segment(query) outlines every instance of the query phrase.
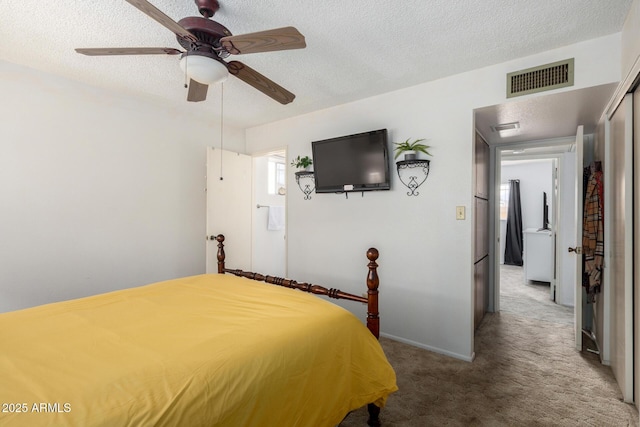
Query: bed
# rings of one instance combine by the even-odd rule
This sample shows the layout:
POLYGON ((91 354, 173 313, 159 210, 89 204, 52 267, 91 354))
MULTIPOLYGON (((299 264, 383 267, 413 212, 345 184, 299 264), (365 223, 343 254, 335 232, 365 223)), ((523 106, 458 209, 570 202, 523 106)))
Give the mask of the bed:
POLYGON ((0 426, 13 426, 336 426, 352 410, 368 405, 370 425, 380 425, 379 413, 389 394, 397 390, 394 372, 377 341, 379 332, 377 250, 368 250, 367 298, 298 281, 225 268, 224 236, 218 234, 218 273, 194 276, 68 301, 0 314, 0 426), (367 303, 367 327, 348 311, 311 293, 367 303))

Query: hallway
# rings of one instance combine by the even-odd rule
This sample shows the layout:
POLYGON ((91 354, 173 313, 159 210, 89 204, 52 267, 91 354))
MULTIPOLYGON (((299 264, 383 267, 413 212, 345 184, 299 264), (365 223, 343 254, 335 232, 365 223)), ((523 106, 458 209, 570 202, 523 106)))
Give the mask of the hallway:
POLYGON ((540 282, 524 282, 524 274, 523 267, 508 265, 500 265, 500 308, 501 312, 506 312, 532 319, 542 320, 555 323, 559 323, 573 325, 574 319, 573 308, 560 305, 553 302, 549 296, 549 287, 548 283, 540 282))

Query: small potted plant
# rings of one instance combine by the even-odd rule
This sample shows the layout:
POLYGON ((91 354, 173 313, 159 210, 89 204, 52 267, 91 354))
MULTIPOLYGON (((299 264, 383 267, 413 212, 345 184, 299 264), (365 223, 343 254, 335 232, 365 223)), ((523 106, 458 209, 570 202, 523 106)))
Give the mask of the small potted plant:
POLYGON ((426 139, 417 139, 411 142, 410 138, 402 142, 398 143, 394 143, 395 147, 395 158, 397 159, 400 155, 404 153, 404 160, 416 160, 417 156, 417 152, 421 152, 427 155, 431 155, 427 150, 431 147, 422 143, 426 139))
POLYGON ((304 170, 309 170, 309 169, 313 162, 311 158, 307 156, 302 157, 299 155, 291 161, 291 166, 304 170))

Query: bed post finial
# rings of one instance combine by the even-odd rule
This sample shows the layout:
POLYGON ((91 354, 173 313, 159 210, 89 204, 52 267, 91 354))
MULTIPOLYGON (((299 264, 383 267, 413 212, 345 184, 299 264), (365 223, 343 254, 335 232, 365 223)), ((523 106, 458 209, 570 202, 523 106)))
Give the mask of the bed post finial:
POLYGON ((368 287, 367 295, 368 299, 367 322, 367 326, 372 333, 377 338, 379 338, 379 318, 378 295, 379 280, 377 270, 378 265, 376 262, 379 256, 379 251, 375 248, 370 248, 367 252, 367 257, 369 260, 368 267, 369 271, 367 277, 367 289, 368 287))
POLYGON ((225 258, 224 245, 223 243, 225 239, 224 235, 220 234, 216 236, 216 240, 218 243, 217 259, 218 269, 218 274, 224 274, 225 272, 225 258))

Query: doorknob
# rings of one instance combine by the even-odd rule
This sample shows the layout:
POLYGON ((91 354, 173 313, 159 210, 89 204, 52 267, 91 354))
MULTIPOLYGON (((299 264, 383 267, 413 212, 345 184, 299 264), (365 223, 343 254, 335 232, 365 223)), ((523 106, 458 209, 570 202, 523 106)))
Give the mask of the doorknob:
POLYGON ((581 254, 582 252, 582 248, 579 246, 577 246, 573 248, 571 247, 568 248, 568 252, 575 252, 577 254, 581 254))

